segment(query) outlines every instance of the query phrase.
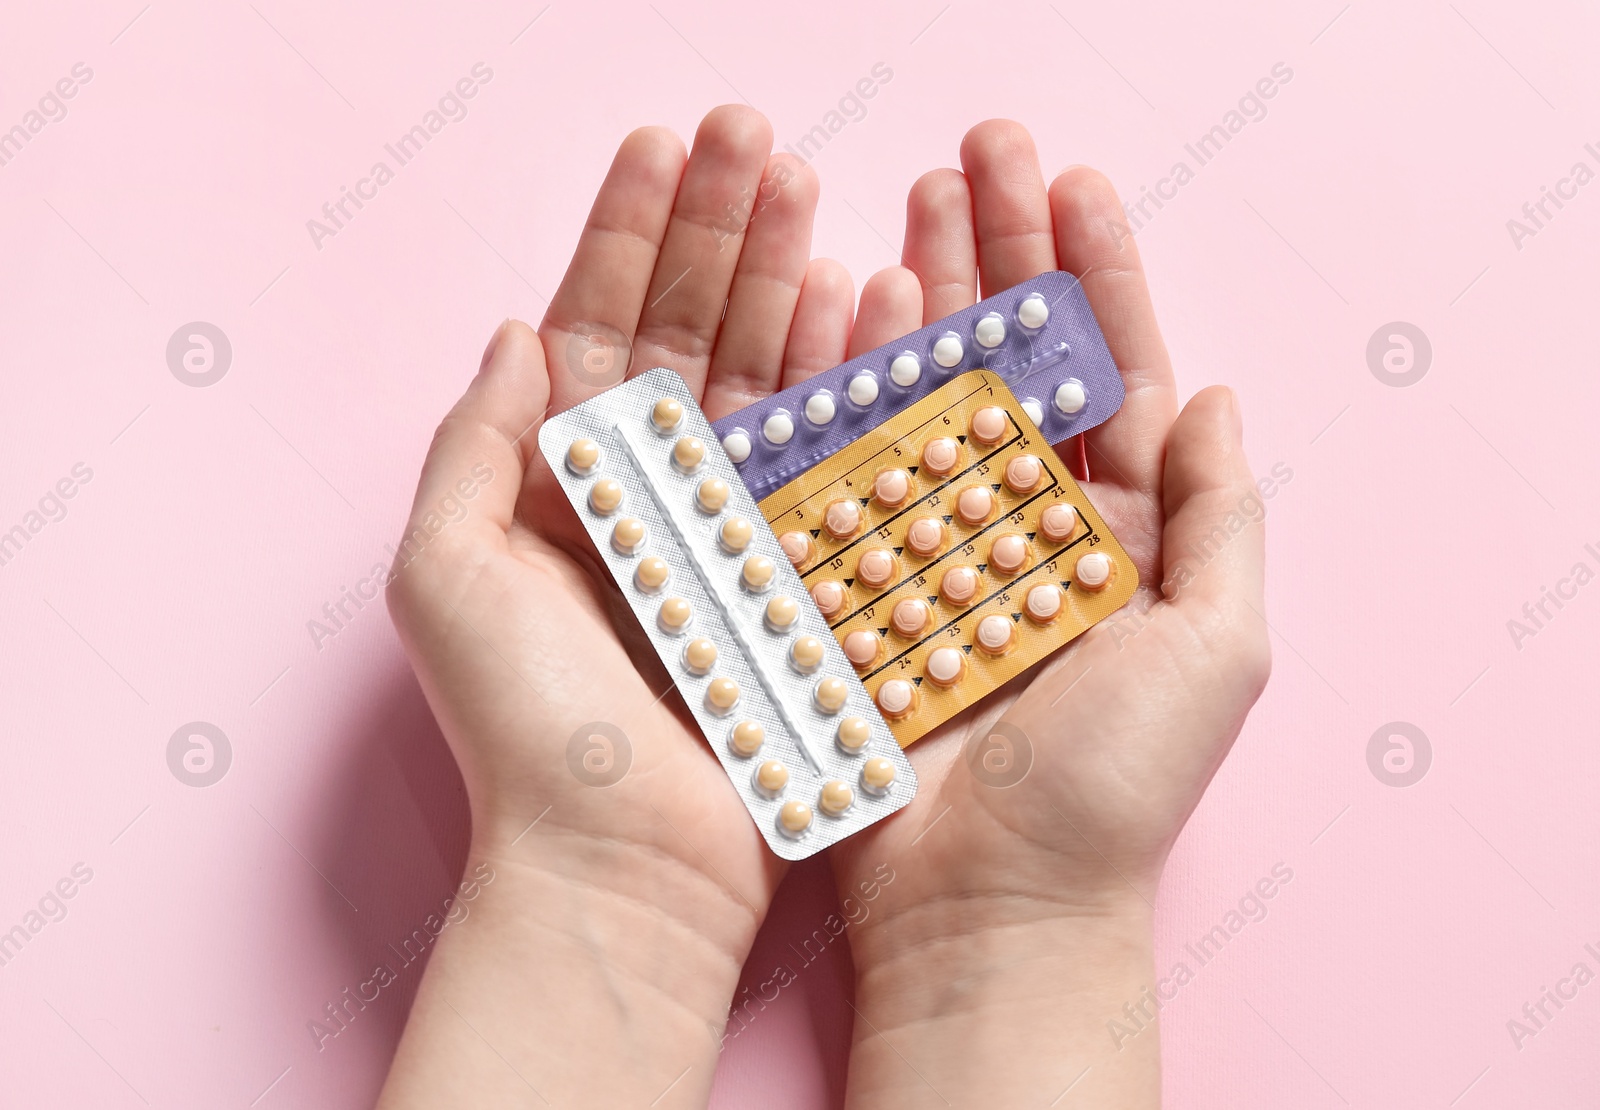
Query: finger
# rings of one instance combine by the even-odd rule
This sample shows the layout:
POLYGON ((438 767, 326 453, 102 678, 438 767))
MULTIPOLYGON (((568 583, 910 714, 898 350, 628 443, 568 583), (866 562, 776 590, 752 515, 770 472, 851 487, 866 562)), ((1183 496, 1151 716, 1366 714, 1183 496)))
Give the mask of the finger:
POLYGON ((775 391, 781 382, 785 344, 807 270, 819 187, 814 169, 788 154, 779 154, 768 162, 753 214, 735 270, 726 312, 711 361, 702 408, 713 421, 775 391))
POLYGON ((783 387, 790 386, 843 362, 851 330, 854 301, 853 282, 843 265, 831 259, 815 259, 809 266, 796 309, 784 357, 783 387))
POLYGON ((978 124, 967 133, 961 147, 961 161, 972 195, 978 264, 983 296, 988 296, 1056 268, 1056 254, 1049 203, 1034 142, 1026 128, 1012 120, 995 119, 978 124))
POLYGON ((628 366, 632 342, 684 168, 686 154, 681 139, 667 128, 647 127, 634 131, 624 140, 599 191, 569 267, 548 308, 539 331, 553 357, 551 399, 555 411, 562 410, 621 380, 628 366))
POLYGON ((426 456, 398 560, 435 543, 434 537, 445 533, 474 542, 485 542, 504 547, 525 472, 537 448, 537 428, 548 407, 550 387, 541 339, 526 323, 509 319, 489 342, 480 371, 439 426, 426 456))
POLYGON ((862 292, 855 322, 848 345, 847 358, 853 359, 865 352, 884 345, 921 327, 923 306, 922 288, 915 274, 904 266, 894 266, 880 271, 869 278, 862 292))
POLYGON ((923 324, 931 323, 973 304, 977 298, 977 256, 971 194, 965 176, 954 169, 937 169, 921 176, 911 189, 907 203, 907 222, 902 262, 919 277, 923 292, 923 324))
POLYGON ((1086 167, 1073 167, 1056 178, 1049 191, 1059 265, 1078 276, 1124 382, 1126 398, 1120 411, 1109 421, 1085 434, 1091 473, 1097 479, 1152 495, 1159 490, 1163 447, 1177 410, 1175 383, 1169 357, 1159 331, 1139 255, 1113 187, 1104 176, 1086 167))
POLYGON ((772 142, 771 126, 761 114, 743 105, 727 105, 713 109, 701 123, 688 159, 639 320, 630 367, 631 374, 662 365, 682 375, 696 397, 702 397, 711 357, 742 248, 752 206, 758 194, 772 142))

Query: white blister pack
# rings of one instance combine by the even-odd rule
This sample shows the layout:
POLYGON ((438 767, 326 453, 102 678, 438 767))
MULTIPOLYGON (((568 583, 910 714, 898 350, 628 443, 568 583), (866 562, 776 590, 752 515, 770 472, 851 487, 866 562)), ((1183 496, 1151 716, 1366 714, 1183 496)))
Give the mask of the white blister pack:
POLYGON ((902 808, 916 794, 916 775, 681 377, 657 367, 548 420, 539 431, 539 446, 623 594, 775 855, 792 860, 805 858, 902 808))

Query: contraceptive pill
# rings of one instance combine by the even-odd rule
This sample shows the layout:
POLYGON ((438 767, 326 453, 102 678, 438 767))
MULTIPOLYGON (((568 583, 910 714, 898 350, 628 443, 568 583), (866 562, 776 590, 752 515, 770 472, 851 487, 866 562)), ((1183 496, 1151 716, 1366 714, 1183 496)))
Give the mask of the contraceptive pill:
POLYGON ((582 438, 573 441, 568 450, 566 457, 567 468, 577 476, 586 476, 593 473, 600 460, 599 445, 590 439, 582 438))
POLYGON ((865 407, 872 406, 878 399, 881 390, 877 377, 869 372, 864 371, 856 374, 850 379, 846 394, 854 405, 865 407))

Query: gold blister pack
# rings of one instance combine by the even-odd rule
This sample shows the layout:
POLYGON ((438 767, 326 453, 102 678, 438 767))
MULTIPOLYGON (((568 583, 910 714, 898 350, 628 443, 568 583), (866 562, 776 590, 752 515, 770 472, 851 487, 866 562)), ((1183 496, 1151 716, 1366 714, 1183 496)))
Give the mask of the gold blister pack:
POLYGON ((983 370, 964 373, 760 502, 761 510, 904 748, 1122 607, 1138 588, 1137 570, 1088 499, 999 376, 983 370))

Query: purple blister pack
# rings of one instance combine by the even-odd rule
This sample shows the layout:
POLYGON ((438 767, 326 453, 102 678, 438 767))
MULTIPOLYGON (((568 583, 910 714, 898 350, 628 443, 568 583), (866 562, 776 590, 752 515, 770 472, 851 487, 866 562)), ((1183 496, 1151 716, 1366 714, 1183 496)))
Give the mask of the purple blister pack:
POLYGON ((712 426, 756 501, 763 498, 963 372, 983 367, 1001 375, 1052 444, 1105 422, 1123 404, 1122 380, 1077 277, 1064 271, 1047 272, 716 421, 712 426))

